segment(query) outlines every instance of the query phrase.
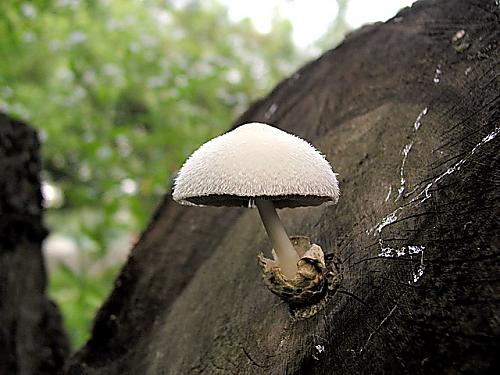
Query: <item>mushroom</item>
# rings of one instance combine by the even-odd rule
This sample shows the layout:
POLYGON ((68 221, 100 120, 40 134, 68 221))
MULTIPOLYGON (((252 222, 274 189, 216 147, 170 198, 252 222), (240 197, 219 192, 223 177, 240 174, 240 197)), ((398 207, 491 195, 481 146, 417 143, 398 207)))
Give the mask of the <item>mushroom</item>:
POLYGON ((290 240, 276 212, 276 208, 308 206, 316 206, 326 202, 337 202, 339 195, 338 181, 330 165, 323 155, 303 139, 263 123, 250 123, 242 125, 231 131, 206 142, 189 157, 181 168, 174 182, 173 199, 182 204, 206 206, 240 206, 257 207, 266 231, 274 247, 272 265, 278 267, 284 276, 284 280, 293 280, 297 275, 297 265, 303 253, 299 255, 290 240))

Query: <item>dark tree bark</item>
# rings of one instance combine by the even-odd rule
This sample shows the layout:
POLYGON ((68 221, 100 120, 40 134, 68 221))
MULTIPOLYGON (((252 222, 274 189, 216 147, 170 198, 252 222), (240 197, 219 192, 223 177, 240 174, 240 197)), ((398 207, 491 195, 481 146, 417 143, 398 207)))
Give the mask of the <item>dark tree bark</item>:
POLYGON ((340 289, 317 315, 305 320, 293 320, 286 305, 264 287, 255 255, 262 249, 269 255, 270 245, 255 210, 230 208, 190 208, 178 206, 167 195, 116 281, 115 289, 96 317, 91 340, 69 361, 67 374, 372 374, 487 373, 498 369, 500 348, 499 181, 500 84, 499 71, 500 9, 494 0, 422 0, 385 23, 368 26, 350 35, 341 45, 286 79, 265 99, 253 105, 237 122, 266 121, 311 141, 330 159, 339 175, 342 195, 337 206, 281 210, 280 214, 290 234, 308 235, 328 253, 337 252, 343 263, 343 280, 340 289))
POLYGON ((53 374, 60 370, 69 354, 69 342, 62 328, 62 321, 56 305, 45 296, 46 282, 46 275, 40 245, 47 234, 42 222, 42 200, 39 177, 40 170, 39 143, 35 131, 23 123, 11 119, 0 113, 0 374, 15 375, 53 374))

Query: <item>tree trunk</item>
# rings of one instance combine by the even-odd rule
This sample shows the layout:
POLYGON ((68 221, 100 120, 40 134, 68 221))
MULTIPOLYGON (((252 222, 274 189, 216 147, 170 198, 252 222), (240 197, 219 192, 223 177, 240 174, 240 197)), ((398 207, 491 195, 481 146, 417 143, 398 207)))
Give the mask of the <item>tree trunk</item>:
POLYGON ((67 374, 374 374, 485 373, 499 367, 500 340, 499 185, 500 80, 499 73, 500 8, 494 0, 422 0, 387 22, 364 27, 351 35, 341 44, 278 85, 268 97, 254 105, 236 122, 264 121, 309 140, 323 152, 339 174, 341 195, 338 205, 280 210, 288 234, 307 235, 329 254, 337 253, 342 261, 343 279, 339 290, 315 316, 301 320, 293 319, 287 306, 265 288, 256 259, 258 251, 270 252, 270 244, 255 209, 182 207, 165 198, 116 281, 115 289, 96 317, 92 338, 68 363, 67 374))
POLYGON ((42 224, 42 200, 39 177, 40 170, 39 145, 36 133, 25 124, 11 119, 0 113, 0 168, 1 172, 0 185, 0 374, 15 375, 53 374, 62 368, 64 361, 69 354, 69 342, 62 328, 62 321, 57 308, 45 295, 46 283, 46 275, 41 252, 41 243, 46 235, 46 231, 42 224))

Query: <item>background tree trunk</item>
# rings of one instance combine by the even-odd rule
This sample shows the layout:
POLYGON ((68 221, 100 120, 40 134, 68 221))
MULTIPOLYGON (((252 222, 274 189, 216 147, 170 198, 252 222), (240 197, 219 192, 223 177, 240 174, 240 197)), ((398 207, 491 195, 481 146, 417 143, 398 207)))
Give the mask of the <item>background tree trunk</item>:
POLYGON ((46 283, 46 275, 41 252, 41 243, 47 233, 42 223, 42 200, 39 177, 40 170, 39 145, 35 131, 23 123, 11 119, 0 113, 0 304, 0 374, 11 375, 53 374, 62 368, 64 361, 69 354, 69 342, 62 328, 62 321, 57 308, 45 295, 46 283))
POLYGON ((500 10, 494 0, 422 0, 384 24, 368 26, 348 36, 344 43, 285 80, 265 99, 253 105, 237 122, 266 121, 313 142, 331 161, 340 178, 341 198, 337 206, 280 210, 288 234, 308 235, 328 253, 337 252, 343 263, 343 280, 340 289, 317 315, 305 320, 293 320, 286 305, 264 287, 255 255, 262 249, 269 255, 270 245, 255 210, 230 208, 190 208, 178 206, 167 195, 116 281, 115 289, 96 317, 92 338, 69 362, 67 374, 266 374, 485 373, 499 367, 500 339, 499 216, 499 68, 500 10))

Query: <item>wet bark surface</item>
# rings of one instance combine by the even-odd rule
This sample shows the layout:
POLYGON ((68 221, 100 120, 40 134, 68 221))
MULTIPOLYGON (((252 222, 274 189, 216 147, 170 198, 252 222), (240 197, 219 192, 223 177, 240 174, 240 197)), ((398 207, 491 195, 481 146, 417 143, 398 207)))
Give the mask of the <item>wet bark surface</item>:
POLYGON ((62 328, 62 320, 56 305, 45 296, 46 282, 46 274, 42 257, 41 244, 46 235, 46 230, 42 223, 42 200, 39 177, 40 170, 39 145, 35 131, 25 124, 14 120, 0 113, 0 374, 11 375, 53 374, 60 370, 69 354, 69 342, 62 328))
POLYGON ((293 320, 286 305, 264 287, 255 255, 261 250, 270 256, 270 245, 256 211, 242 208, 194 208, 177 206, 167 195, 125 265, 110 296, 97 315, 91 339, 68 363, 67 374, 370 374, 489 373, 500 367, 499 189, 500 75, 499 66, 500 10, 495 1, 422 0, 385 23, 368 26, 348 36, 342 44, 280 83, 268 97, 256 103, 236 122, 265 121, 310 141, 324 153, 339 174, 341 197, 337 205, 280 210, 280 214, 290 235, 307 235, 328 254, 337 253, 342 261, 343 279, 339 289, 322 310, 309 319, 293 320))

